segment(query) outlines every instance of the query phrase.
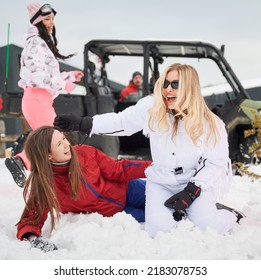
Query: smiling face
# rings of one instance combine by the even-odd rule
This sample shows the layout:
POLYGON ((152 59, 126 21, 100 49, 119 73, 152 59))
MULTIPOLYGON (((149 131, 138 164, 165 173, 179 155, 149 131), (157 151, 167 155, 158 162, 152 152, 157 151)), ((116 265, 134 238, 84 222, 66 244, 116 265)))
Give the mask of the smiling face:
MULTIPOLYGON (((168 88, 164 88, 164 96, 168 109, 174 109, 175 106, 173 105, 175 104, 178 93, 178 89, 173 89, 171 85, 171 83, 168 83, 170 84, 166 87, 168 88)), ((179 81, 179 72, 176 70, 171 70, 167 75, 165 79, 166 80, 170 82, 175 81, 179 81)))
POLYGON ((52 34, 53 33, 54 21, 54 15, 52 12, 51 14, 45 17, 42 21, 47 30, 49 34, 52 34))
POLYGON ((51 143, 51 152, 49 155, 49 159, 51 162, 60 163, 64 163, 70 161, 72 156, 71 153, 70 144, 64 135, 60 132, 58 130, 54 130, 51 143))

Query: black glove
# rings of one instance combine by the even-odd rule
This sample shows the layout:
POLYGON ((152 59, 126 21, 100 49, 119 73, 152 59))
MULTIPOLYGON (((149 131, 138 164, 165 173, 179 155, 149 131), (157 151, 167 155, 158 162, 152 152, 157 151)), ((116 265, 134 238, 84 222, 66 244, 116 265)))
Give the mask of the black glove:
POLYGON ((173 216, 174 220, 178 222, 182 220, 182 218, 186 216, 186 211, 178 210, 173 212, 173 216))
POLYGON ((199 196, 201 192, 201 188, 197 187, 194 183, 190 182, 189 182, 183 191, 180 192, 174 195, 167 200, 164 204, 167 207, 176 210, 183 210, 183 211, 190 206, 197 197, 199 197, 199 196))
POLYGON ((57 115, 54 121, 54 127, 58 127, 59 128, 63 131, 79 131, 89 134, 92 128, 93 118, 88 116, 84 117, 80 117, 72 115, 57 115))
POLYGON ((32 249, 33 248, 37 248, 45 252, 45 253, 51 251, 56 250, 58 249, 56 245, 52 242, 44 237, 40 236, 37 237, 36 237, 31 241, 30 241, 32 249))

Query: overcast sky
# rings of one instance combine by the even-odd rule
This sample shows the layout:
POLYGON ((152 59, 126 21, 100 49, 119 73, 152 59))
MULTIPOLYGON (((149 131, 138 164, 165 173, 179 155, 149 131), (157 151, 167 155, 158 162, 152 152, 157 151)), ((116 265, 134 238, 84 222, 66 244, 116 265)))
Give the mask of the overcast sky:
MULTIPOLYGON (((69 64, 83 68, 83 52, 84 46, 90 39, 146 39, 150 38, 165 39, 199 39, 213 43, 219 47, 224 43, 226 47, 225 56, 240 79, 246 79, 259 78, 261 74, 261 0, 221 0, 217 1, 205 0, 186 0, 182 1, 170 0, 134 0, 130 1, 118 0, 47 0, 57 12, 55 20, 60 51, 64 54, 78 52, 77 56, 68 61, 69 64)), ((26 5, 32 1, 24 0, 2 0, 2 7, 0 11, 0 47, 7 44, 7 27, 10 22, 10 42, 19 46, 23 46, 23 35, 27 30, 29 19, 26 5)), ((125 71, 120 68, 119 76, 125 71)), ((125 69, 131 72, 136 69, 125 69)))

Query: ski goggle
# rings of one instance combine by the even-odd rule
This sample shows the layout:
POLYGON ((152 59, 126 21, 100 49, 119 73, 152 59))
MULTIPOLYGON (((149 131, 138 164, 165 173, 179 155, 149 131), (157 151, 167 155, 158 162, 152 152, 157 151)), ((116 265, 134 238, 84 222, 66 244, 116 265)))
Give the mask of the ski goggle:
POLYGON ((56 11, 52 8, 50 4, 44 4, 36 13, 30 20, 30 21, 32 24, 35 20, 36 19, 40 16, 44 16, 48 15, 52 13, 55 15, 56 15, 56 11))
POLYGON ((177 80, 170 81, 166 80, 165 80, 163 84, 163 88, 166 89, 170 84, 172 88, 173 89, 178 89, 179 85, 179 81, 177 80))

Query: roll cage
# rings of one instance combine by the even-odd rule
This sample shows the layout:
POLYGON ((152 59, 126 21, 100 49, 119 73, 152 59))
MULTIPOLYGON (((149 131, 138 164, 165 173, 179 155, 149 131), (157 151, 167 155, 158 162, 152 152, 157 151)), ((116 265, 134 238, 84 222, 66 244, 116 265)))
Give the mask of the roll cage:
MULTIPOLYGON (((162 64, 165 58, 174 57, 186 58, 209 59, 215 61, 223 75, 233 90, 238 100, 249 99, 250 97, 244 88, 227 61, 224 56, 224 51, 225 47, 223 44, 220 49, 210 43, 199 41, 162 41, 150 40, 146 41, 136 40, 92 40, 86 44, 84 50, 84 54, 85 83, 88 87, 88 80, 90 75, 89 66, 91 63, 89 59, 89 51, 101 58, 104 69, 106 64, 110 61, 110 56, 130 56, 143 57, 143 89, 144 95, 148 95, 151 91, 154 83, 160 75, 159 70, 159 64, 162 64), (149 71, 150 69, 153 75, 149 76, 149 71)), ((106 75, 106 71, 102 74, 106 75)), ((102 77, 106 80, 106 76, 102 77)))

